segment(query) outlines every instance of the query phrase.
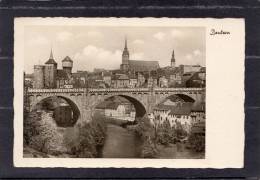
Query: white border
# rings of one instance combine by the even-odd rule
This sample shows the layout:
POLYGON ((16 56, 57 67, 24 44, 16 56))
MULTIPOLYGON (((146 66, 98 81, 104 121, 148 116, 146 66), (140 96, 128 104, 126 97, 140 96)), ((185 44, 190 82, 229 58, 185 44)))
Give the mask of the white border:
POLYGON ((244 150, 244 75, 245 28, 243 19, 212 19, 208 18, 202 19, 153 18, 15 18, 14 27, 14 91, 14 164, 17 167, 69 167, 73 168, 82 167, 114 167, 137 168, 150 167, 159 168, 163 167, 174 168, 243 168, 244 150), (24 26, 36 26, 38 25, 55 26, 61 25, 72 26, 145 26, 184 27, 206 27, 206 65, 207 71, 206 104, 206 159, 103 159, 65 158, 23 158, 23 78, 24 56, 24 26), (209 36, 211 28, 218 30, 230 31, 230 35, 223 35, 209 36))

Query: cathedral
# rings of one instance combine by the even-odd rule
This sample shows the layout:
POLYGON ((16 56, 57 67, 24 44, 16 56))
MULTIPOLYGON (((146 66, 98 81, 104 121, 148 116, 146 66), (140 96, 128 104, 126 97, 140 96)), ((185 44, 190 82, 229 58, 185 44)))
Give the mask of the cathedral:
POLYGON ((134 60, 130 60, 130 54, 128 50, 127 43, 127 39, 125 39, 125 46, 122 55, 122 65, 121 63, 120 68, 122 71, 129 72, 147 72, 151 71, 156 70, 159 68, 160 68, 158 61, 152 61, 134 60))

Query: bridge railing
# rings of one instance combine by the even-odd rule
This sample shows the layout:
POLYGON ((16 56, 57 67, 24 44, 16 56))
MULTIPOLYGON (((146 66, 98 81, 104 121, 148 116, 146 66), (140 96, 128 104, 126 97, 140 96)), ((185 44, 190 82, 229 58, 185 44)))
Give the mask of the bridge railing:
POLYGON ((157 91, 205 91, 205 88, 155 88, 152 90, 157 91))
POLYGON ((73 92, 82 93, 86 92, 86 89, 85 88, 81 88, 65 89, 60 89, 56 88, 58 89, 28 89, 28 93, 69 93, 73 92))
POLYGON ((144 92, 149 91, 149 88, 113 88, 97 89, 91 88, 87 91, 91 93, 100 92, 144 92))
POLYGON ((205 88, 152 88, 154 89, 146 88, 108 88, 102 89, 92 88, 86 89, 88 88, 74 88, 72 89, 28 89, 28 93, 88 93, 86 92, 93 93, 97 93, 116 92, 145 92, 152 91, 163 92, 168 91, 172 92, 181 91, 190 91, 188 92, 195 91, 205 91, 205 88))

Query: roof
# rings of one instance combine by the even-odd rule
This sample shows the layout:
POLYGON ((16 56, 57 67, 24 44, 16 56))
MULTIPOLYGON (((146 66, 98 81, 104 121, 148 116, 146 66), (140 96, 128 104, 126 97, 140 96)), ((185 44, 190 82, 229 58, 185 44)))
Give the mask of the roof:
POLYGON ((191 108, 189 104, 184 103, 184 104, 176 106, 177 107, 171 108, 171 110, 169 114, 170 115, 189 115, 191 111, 191 108))
POLYGON ((68 62, 73 62, 69 56, 67 56, 61 61, 63 62, 67 61, 68 62))
POLYGON ((96 108, 97 109, 106 109, 107 105, 108 105, 112 102, 110 101, 103 101, 103 102, 97 105, 96 108))
POLYGON ((115 102, 108 100, 110 101, 105 101, 100 104, 97 106, 96 105, 96 109, 115 109, 113 110, 117 109, 120 104, 119 102, 115 102))
POLYGON ((83 77, 87 77, 88 75, 88 73, 86 72, 75 72, 77 73, 72 73, 72 77, 78 78, 83 77))
POLYGON ((205 133, 205 122, 199 122, 195 124, 194 124, 191 129, 191 133, 205 133))
POLYGON ((33 73, 31 74, 25 74, 25 78, 33 78, 34 77, 33 73))
POLYGON ((44 63, 47 64, 53 64, 57 65, 56 61, 54 59, 50 59, 46 62, 44 63))
POLYGON ((159 68, 159 65, 158 61, 150 61, 134 60, 129 60, 129 64, 130 70, 137 71, 150 71, 155 70, 159 68))
POLYGON ((197 103, 199 104, 194 103, 192 107, 192 111, 195 112, 205 112, 205 103, 197 103))
POLYGON ((134 74, 129 74, 129 78, 132 79, 137 79, 136 75, 134 74))
POLYGON ((206 67, 201 67, 200 72, 206 72, 206 67))
POLYGON ((170 110, 169 115, 189 115, 191 111, 191 105, 188 103, 183 103, 173 106, 175 105, 165 105, 162 103, 161 103, 157 105, 155 109, 162 110, 170 110))
POLYGON ((68 79, 69 78, 67 73, 65 73, 67 72, 61 69, 58 69, 57 72, 57 78, 63 79, 61 78, 66 79, 68 79))
POLYGON ((118 80, 129 80, 129 77, 127 75, 123 74, 119 76, 118 80))

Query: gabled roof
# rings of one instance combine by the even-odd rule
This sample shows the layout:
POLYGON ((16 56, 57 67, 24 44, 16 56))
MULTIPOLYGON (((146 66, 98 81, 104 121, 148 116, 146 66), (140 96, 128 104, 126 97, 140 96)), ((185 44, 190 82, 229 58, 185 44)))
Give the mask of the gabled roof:
POLYGON ((137 71, 150 71, 155 70, 159 68, 159 64, 158 61, 149 61, 133 60, 129 60, 129 64, 130 70, 137 71))

